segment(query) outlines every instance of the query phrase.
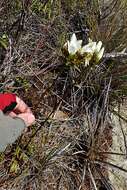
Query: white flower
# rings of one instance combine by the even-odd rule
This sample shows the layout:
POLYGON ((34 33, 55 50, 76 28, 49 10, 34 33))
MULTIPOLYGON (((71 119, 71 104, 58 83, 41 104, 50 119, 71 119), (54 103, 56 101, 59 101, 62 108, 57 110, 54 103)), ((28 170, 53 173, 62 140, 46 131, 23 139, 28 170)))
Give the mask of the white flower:
POLYGON ((100 60, 103 56, 104 52, 104 47, 102 47, 102 43, 100 40, 97 44, 97 42, 93 42, 90 38, 88 43, 89 44, 87 44, 83 46, 82 45, 82 40, 77 40, 75 33, 74 33, 71 38, 70 41, 67 41, 64 46, 65 50, 67 50, 70 55, 73 55, 77 53, 78 52, 80 56, 81 55, 80 59, 82 57, 85 61, 85 65, 86 67, 88 66, 90 61, 92 60, 96 62, 96 63, 100 61, 100 60))
POLYGON ((96 47, 96 42, 91 42, 81 48, 80 53, 82 54, 86 53, 90 53, 92 56, 95 51, 96 47))
POLYGON ((75 55, 74 54, 81 49, 82 41, 83 40, 77 40, 76 36, 77 35, 73 34, 69 42, 68 40, 67 43, 66 42, 64 46, 66 47, 67 46, 69 54, 75 55))

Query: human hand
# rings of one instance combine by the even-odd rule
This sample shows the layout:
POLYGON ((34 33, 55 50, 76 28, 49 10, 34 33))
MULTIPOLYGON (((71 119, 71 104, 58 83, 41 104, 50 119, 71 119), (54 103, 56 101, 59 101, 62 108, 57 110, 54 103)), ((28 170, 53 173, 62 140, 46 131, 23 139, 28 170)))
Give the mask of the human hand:
POLYGON ((20 118, 25 122, 26 126, 29 126, 35 123, 35 117, 32 112, 30 108, 28 107, 24 101, 17 96, 16 97, 16 102, 17 104, 13 111, 9 113, 10 116, 14 118, 14 117, 18 117, 20 118))
POLYGON ((35 122, 35 118, 30 108, 26 105, 24 101, 19 98, 19 97, 14 94, 10 93, 6 93, 4 94, 0 94, 0 110, 1 110, 7 115, 11 116, 12 118, 17 117, 21 118, 25 122, 26 126, 30 126, 31 125, 35 122))

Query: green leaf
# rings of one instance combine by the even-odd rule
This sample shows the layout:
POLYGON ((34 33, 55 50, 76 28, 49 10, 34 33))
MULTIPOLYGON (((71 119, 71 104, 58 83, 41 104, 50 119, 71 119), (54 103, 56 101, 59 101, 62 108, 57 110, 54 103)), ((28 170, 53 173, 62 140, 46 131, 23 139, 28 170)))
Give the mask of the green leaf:
POLYGON ((123 80, 127 80, 127 75, 125 75, 123 76, 118 77, 123 80))

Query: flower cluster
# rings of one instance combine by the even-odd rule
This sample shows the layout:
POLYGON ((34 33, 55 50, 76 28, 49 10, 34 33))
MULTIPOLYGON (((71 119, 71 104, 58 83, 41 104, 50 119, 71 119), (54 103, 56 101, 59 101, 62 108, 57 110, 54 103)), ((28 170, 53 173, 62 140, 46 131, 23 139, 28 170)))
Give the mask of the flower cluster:
POLYGON ((77 40, 76 36, 77 35, 73 34, 69 42, 68 40, 64 45, 64 48, 68 51, 69 55, 74 55, 78 53, 78 54, 84 58, 85 62, 85 66, 88 66, 90 61, 91 61, 92 58, 93 60, 93 56, 96 62, 97 62, 101 61, 100 60, 103 56, 104 51, 104 47, 102 47, 102 43, 100 40, 97 44, 97 42, 93 42, 90 38, 89 41, 89 43, 83 46, 82 45, 82 40, 77 40))

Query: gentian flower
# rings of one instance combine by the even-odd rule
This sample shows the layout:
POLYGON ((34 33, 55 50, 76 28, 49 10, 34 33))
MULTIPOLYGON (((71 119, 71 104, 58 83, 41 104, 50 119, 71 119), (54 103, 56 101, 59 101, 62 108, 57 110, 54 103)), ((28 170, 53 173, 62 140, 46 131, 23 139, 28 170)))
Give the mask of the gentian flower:
POLYGON ((83 40, 77 40, 76 36, 77 35, 73 34, 69 42, 68 40, 67 43, 65 43, 64 47, 67 47, 68 53, 72 55, 73 55, 78 51, 81 49, 82 41, 83 40))
MULTIPOLYGON (((67 41, 64 46, 65 50, 70 54, 68 55, 75 55, 78 51, 78 54, 76 54, 82 57, 85 61, 85 66, 88 66, 90 61, 93 59, 94 60, 96 61, 94 62, 99 62, 100 60, 103 56, 104 51, 104 47, 102 47, 102 43, 100 40, 97 44, 97 42, 93 42, 90 38, 89 41, 89 43, 83 46, 82 45, 82 40, 77 40, 76 36, 77 35, 73 34, 70 40, 71 41, 67 41)), ((77 55, 77 60, 78 58, 78 57, 77 55)))

